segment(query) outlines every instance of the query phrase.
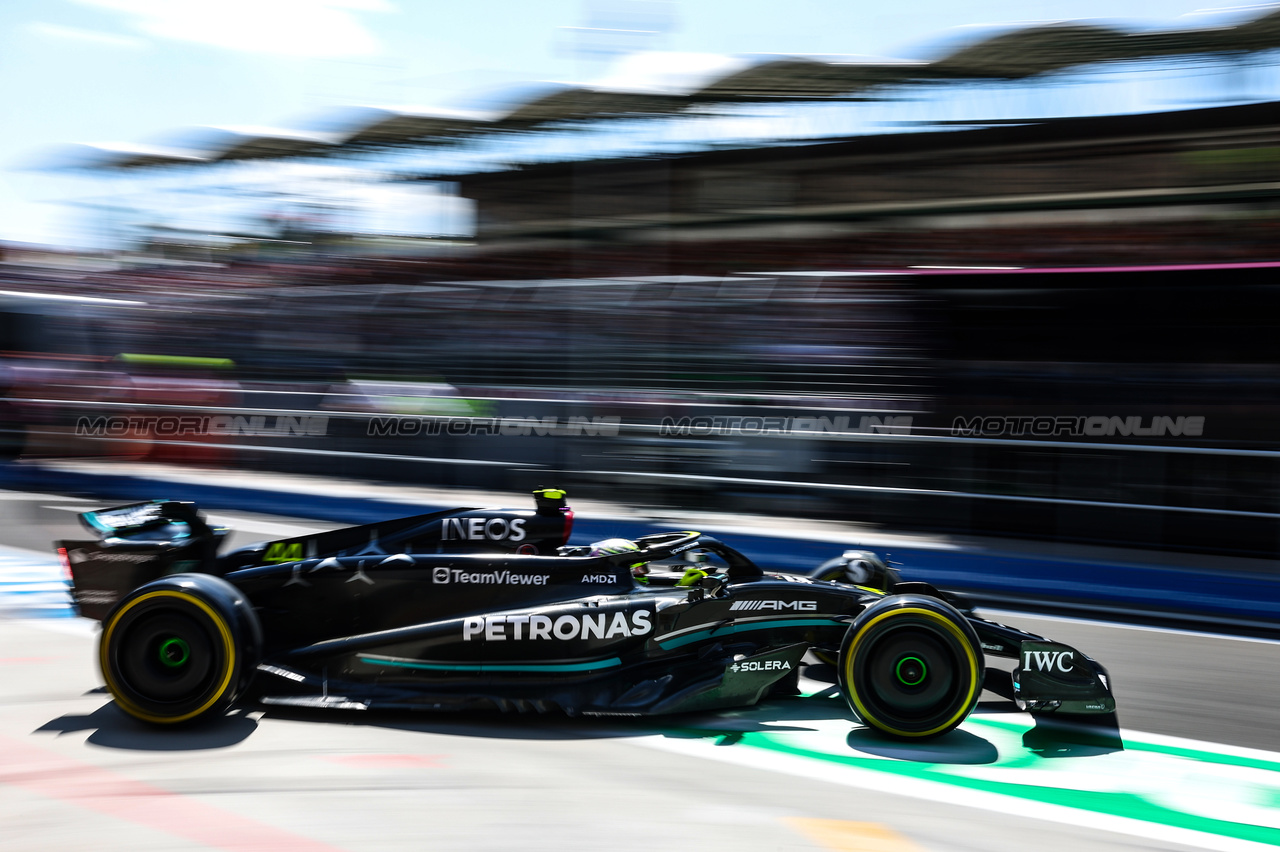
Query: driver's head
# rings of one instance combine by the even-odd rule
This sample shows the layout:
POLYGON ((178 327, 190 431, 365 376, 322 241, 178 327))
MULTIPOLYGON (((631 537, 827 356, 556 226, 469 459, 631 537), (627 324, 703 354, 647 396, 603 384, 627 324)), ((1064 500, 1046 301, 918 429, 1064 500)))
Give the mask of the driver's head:
POLYGON ((590 547, 589 555, 593 556, 597 556, 630 552, 639 550, 639 547, 632 541, 621 538, 612 538, 593 543, 590 547))
MULTIPOLYGON (((641 549, 635 542, 621 538, 610 538, 591 544, 589 552, 589 556, 598 556, 633 552, 637 552, 641 549)), ((631 566, 633 575, 642 575, 647 573, 646 563, 638 562, 631 566)))

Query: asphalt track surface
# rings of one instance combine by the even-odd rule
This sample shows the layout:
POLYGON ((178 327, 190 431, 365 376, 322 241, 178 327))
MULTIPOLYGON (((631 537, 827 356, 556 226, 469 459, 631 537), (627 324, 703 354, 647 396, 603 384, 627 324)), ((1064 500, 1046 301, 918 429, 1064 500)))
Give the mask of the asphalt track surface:
MULTIPOLYGON (((1280 845, 1280 686, 1276 677, 1280 643, 1001 613, 987 615, 1071 644, 1102 661, 1114 676, 1120 730, 1101 725, 1085 731, 1029 719, 998 700, 984 701, 963 728, 929 744, 891 744, 861 728, 830 688, 830 673, 817 664, 806 669, 804 698, 778 700, 745 710, 659 720, 594 721, 556 717, 287 712, 246 707, 211 725, 179 731, 150 729, 122 714, 102 691, 94 662, 95 625, 61 611, 49 541, 79 534, 73 510, 95 507, 57 496, 2 492, 0 501, 0 630, 0 850, 199 850, 203 849, 506 850, 999 850, 1266 849, 1280 845)), ((330 524, 233 513, 212 513, 238 531, 232 544, 281 537, 330 524)))

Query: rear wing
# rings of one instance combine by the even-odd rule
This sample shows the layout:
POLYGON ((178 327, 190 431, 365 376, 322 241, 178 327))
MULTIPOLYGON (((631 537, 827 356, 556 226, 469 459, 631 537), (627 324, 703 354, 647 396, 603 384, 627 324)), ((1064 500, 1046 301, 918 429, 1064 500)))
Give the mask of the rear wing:
POLYGON ((82 513, 78 517, 83 526, 103 537, 128 537, 155 530, 170 524, 185 524, 202 533, 212 533, 211 529, 192 503, 156 500, 82 513))
MULTIPOLYGON (((227 530, 211 527, 191 503, 159 500, 84 512, 78 519, 97 539, 88 541, 59 541, 54 544, 72 583, 72 597, 82 616, 102 620, 125 594, 150 581, 172 573, 206 573, 222 576, 240 569, 284 564, 317 557, 404 552, 411 544, 416 552, 445 552, 468 553, 494 551, 528 554, 551 553, 569 539, 574 516, 561 489, 546 488, 535 491, 535 510, 456 509, 281 539, 238 548, 218 558, 217 550, 227 530)), ((668 556, 680 542, 662 544, 668 556)))
POLYGON ((226 531, 211 527, 192 504, 173 501, 150 501, 88 512, 78 515, 82 525, 98 537, 93 540, 65 540, 54 543, 59 557, 72 581, 72 598, 82 616, 101 620, 122 597, 134 588, 168 574, 190 572, 212 572, 219 541, 226 531))

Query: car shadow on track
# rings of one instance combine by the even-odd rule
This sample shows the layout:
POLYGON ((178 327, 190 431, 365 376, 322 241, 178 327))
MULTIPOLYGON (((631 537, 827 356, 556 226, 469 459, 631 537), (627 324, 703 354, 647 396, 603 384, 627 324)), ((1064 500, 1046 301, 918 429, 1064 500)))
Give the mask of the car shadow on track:
POLYGON ((226 748, 244 741, 257 729, 258 722, 242 710, 234 710, 222 717, 195 725, 172 727, 156 727, 132 718, 110 702, 87 714, 67 714, 52 720, 36 729, 35 733, 54 733, 59 736, 91 730, 86 742, 100 747, 144 751, 193 751, 226 748))
MULTIPOLYGON (((822 664, 805 666, 806 696, 771 697, 754 706, 660 717, 570 717, 559 714, 514 714, 497 712, 438 713, 410 710, 313 709, 272 705, 245 705, 220 718, 184 726, 154 727, 133 719, 111 702, 86 715, 64 715, 41 726, 37 732, 65 734, 91 730, 86 742, 103 747, 147 751, 211 750, 236 745, 251 736, 259 725, 258 719, 365 726, 423 734, 518 740, 590 740, 662 736, 669 739, 714 740, 718 746, 733 746, 757 734, 803 734, 820 732, 843 734, 851 756, 861 754, 921 763, 968 765, 996 762, 997 748, 980 735, 961 729, 925 742, 895 741, 860 725, 830 682, 834 681, 834 669, 822 664)), ((1113 716, 1088 718, 1040 717, 1022 736, 1022 746, 1042 757, 1086 756, 1124 749, 1113 716)), ((1011 702, 988 693, 974 710, 975 717, 996 719, 1005 714, 1021 717, 1011 702)))
POLYGON ((1116 715, 1112 713, 1098 716, 1037 716, 1035 727, 1023 734, 1022 743, 1025 748, 1043 758, 1063 758, 1092 756, 1125 750, 1116 715))
POLYGON ((868 728, 858 728, 849 732, 845 742, 853 751, 880 757, 919 763, 958 765, 978 765, 994 763, 999 759, 999 752, 995 745, 983 738, 967 731, 957 729, 937 738, 919 742, 897 741, 889 739, 868 728))

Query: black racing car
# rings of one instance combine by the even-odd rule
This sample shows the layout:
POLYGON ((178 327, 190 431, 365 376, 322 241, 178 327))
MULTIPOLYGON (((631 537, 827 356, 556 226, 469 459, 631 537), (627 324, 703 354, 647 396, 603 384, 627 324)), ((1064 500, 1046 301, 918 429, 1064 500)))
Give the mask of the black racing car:
POLYGON ((102 621, 99 661, 108 688, 122 710, 144 721, 169 725, 222 714, 236 700, 252 698, 263 704, 331 708, 492 709, 611 716, 677 713, 754 704, 772 693, 794 693, 801 661, 810 650, 835 665, 840 690, 859 720, 893 737, 920 738, 942 735, 963 721, 986 687, 1032 712, 1109 713, 1115 706, 1104 667, 1073 648, 979 618, 963 600, 924 583, 904 581, 875 554, 854 550, 805 577, 766 572, 733 548, 698 532, 659 533, 636 540, 635 548, 616 553, 565 547, 574 519, 561 490, 543 489, 533 510, 464 508, 279 540, 217 554, 225 530, 212 529, 190 503, 156 501, 85 513, 79 517, 98 539, 57 543, 73 581, 73 597, 82 615, 102 621), (1011 671, 985 667, 986 656, 1017 660, 1011 671))

